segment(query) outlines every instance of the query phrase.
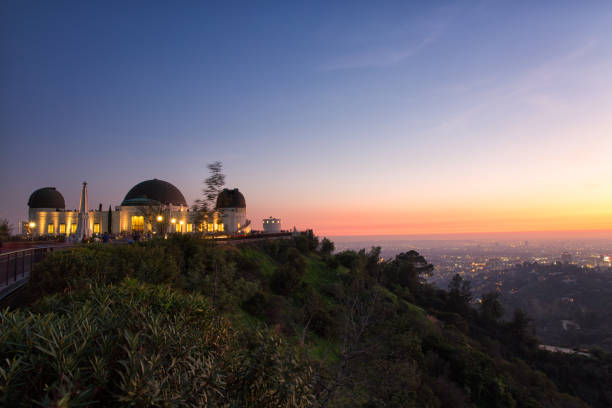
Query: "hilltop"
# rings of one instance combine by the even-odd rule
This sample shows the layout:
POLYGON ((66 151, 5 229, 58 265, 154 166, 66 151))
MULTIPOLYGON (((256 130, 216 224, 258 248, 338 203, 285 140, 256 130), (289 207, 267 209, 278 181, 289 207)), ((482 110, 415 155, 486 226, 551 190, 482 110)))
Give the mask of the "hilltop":
POLYGON ((55 253, 36 267, 22 306, 1 312, 0 383, 3 405, 106 406, 133 405, 137 406, 382 407, 564 407, 610 406, 612 387, 604 375, 612 360, 603 351, 591 357, 555 355, 539 350, 528 316, 517 310, 509 321, 502 321, 503 310, 495 294, 486 294, 478 308, 471 307, 472 292, 457 278, 446 292, 425 283, 434 267, 415 251, 401 253, 391 260, 380 261, 380 248, 334 253, 334 243, 308 232, 289 239, 220 246, 211 241, 183 235, 125 246, 95 245, 55 253), (568 367, 576 367, 585 378, 568 376, 568 367))

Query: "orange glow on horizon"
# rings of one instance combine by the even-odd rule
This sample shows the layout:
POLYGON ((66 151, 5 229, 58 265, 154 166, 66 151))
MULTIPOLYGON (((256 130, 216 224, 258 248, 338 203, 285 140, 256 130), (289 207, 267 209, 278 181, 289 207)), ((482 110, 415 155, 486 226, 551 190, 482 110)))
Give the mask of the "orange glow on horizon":
MULTIPOLYGON (((388 209, 384 212, 369 208, 347 208, 342 211, 330 208, 302 209, 298 212, 283 215, 285 219, 290 219, 298 229, 312 228, 320 235, 338 236, 343 235, 407 235, 489 233, 495 233, 549 231, 603 231, 612 230, 612 206, 601 203, 590 205, 583 203, 573 203, 569 205, 560 205, 544 204, 530 208, 525 206, 513 205, 498 206, 484 205, 470 207, 466 205, 445 208, 415 209, 388 209)), ((293 227, 284 224, 284 228, 293 227)))

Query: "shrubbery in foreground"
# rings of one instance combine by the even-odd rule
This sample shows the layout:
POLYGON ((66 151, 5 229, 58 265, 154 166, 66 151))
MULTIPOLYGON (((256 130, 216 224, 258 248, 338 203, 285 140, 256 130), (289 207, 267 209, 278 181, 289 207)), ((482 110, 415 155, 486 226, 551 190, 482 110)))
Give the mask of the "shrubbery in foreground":
MULTIPOLYGON (((330 254, 331 244, 308 233, 290 239, 226 246, 188 236, 179 236, 126 246, 93 245, 55 253, 36 266, 26 293, 30 300, 43 299, 30 305, 26 296, 21 301, 24 310, 2 312, 0 319, 0 406, 156 406, 291 407, 316 406, 332 408, 375 407, 489 407, 530 408, 540 407, 585 408, 586 403, 561 392, 539 368, 551 373, 557 386, 588 401, 593 406, 609 407, 608 388, 603 381, 584 380, 574 375, 565 375, 563 355, 544 363, 528 328, 528 318, 519 314, 510 322, 500 322, 497 298, 491 294, 477 309, 470 304, 471 290, 459 277, 447 291, 428 285, 425 278, 434 268, 414 250, 381 262, 379 248, 330 254)), ((587 367, 582 359, 571 363, 585 365, 582 374, 606 373, 605 366, 592 359, 587 367)))
POLYGON ((116 286, 100 286, 73 293, 48 297, 34 306, 31 311, 3 311, 0 315, 0 404, 4 406, 143 406, 210 406, 299 407, 311 405, 312 376, 310 366, 302 361, 299 353, 276 336, 266 331, 241 331, 239 337, 225 319, 215 316, 202 296, 182 293, 160 286, 147 285, 128 278, 116 286))

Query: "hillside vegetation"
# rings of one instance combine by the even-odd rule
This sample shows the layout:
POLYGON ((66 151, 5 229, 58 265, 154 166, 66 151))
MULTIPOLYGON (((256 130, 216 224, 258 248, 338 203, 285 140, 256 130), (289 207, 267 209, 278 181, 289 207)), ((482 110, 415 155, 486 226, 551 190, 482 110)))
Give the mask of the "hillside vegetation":
POLYGON ((574 348, 591 348, 598 347, 612 353, 612 270, 582 268, 576 265, 556 263, 552 264, 525 263, 506 271, 475 276, 471 280, 473 286, 481 287, 485 290, 492 290, 495 284, 501 292, 500 300, 509 309, 520 308, 528 312, 538 326, 538 337, 545 343, 574 348))
POLYGON ((590 359, 577 356, 553 356, 537 350, 528 316, 517 310, 509 322, 500 321, 503 311, 495 295, 485 295, 479 309, 471 308, 469 287, 456 278, 447 291, 430 286, 423 280, 434 268, 414 250, 381 263, 379 248, 333 254, 333 242, 317 239, 311 232, 286 240, 276 240, 225 247, 195 237, 179 236, 126 246, 94 245, 55 253, 36 266, 22 307, 3 310, 0 316, 0 403, 4 406, 95 406, 324 407, 563 407, 611 406, 610 387, 603 381, 596 385, 566 373, 573 364, 585 374, 603 375, 609 357, 602 353, 590 359))

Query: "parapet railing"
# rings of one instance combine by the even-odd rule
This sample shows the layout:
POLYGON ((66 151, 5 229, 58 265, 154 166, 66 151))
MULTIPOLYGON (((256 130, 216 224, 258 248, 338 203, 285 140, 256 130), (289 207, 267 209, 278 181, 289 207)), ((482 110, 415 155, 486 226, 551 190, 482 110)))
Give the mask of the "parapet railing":
MULTIPOLYGON (((28 279, 33 269, 35 264, 41 261, 51 252, 71 247, 73 246, 68 245, 62 246, 49 246, 32 248, 2 253, 0 255, 0 290, 2 291, 8 287, 20 281, 28 279)), ((9 290, 8 293, 3 293, 2 296, 5 296, 12 291, 9 290)))
POLYGON ((249 241, 266 240, 278 238, 291 238, 294 234, 291 232, 280 232, 278 233, 253 233, 246 235, 236 235, 220 238, 213 238, 217 241, 221 242, 244 241, 249 241))

